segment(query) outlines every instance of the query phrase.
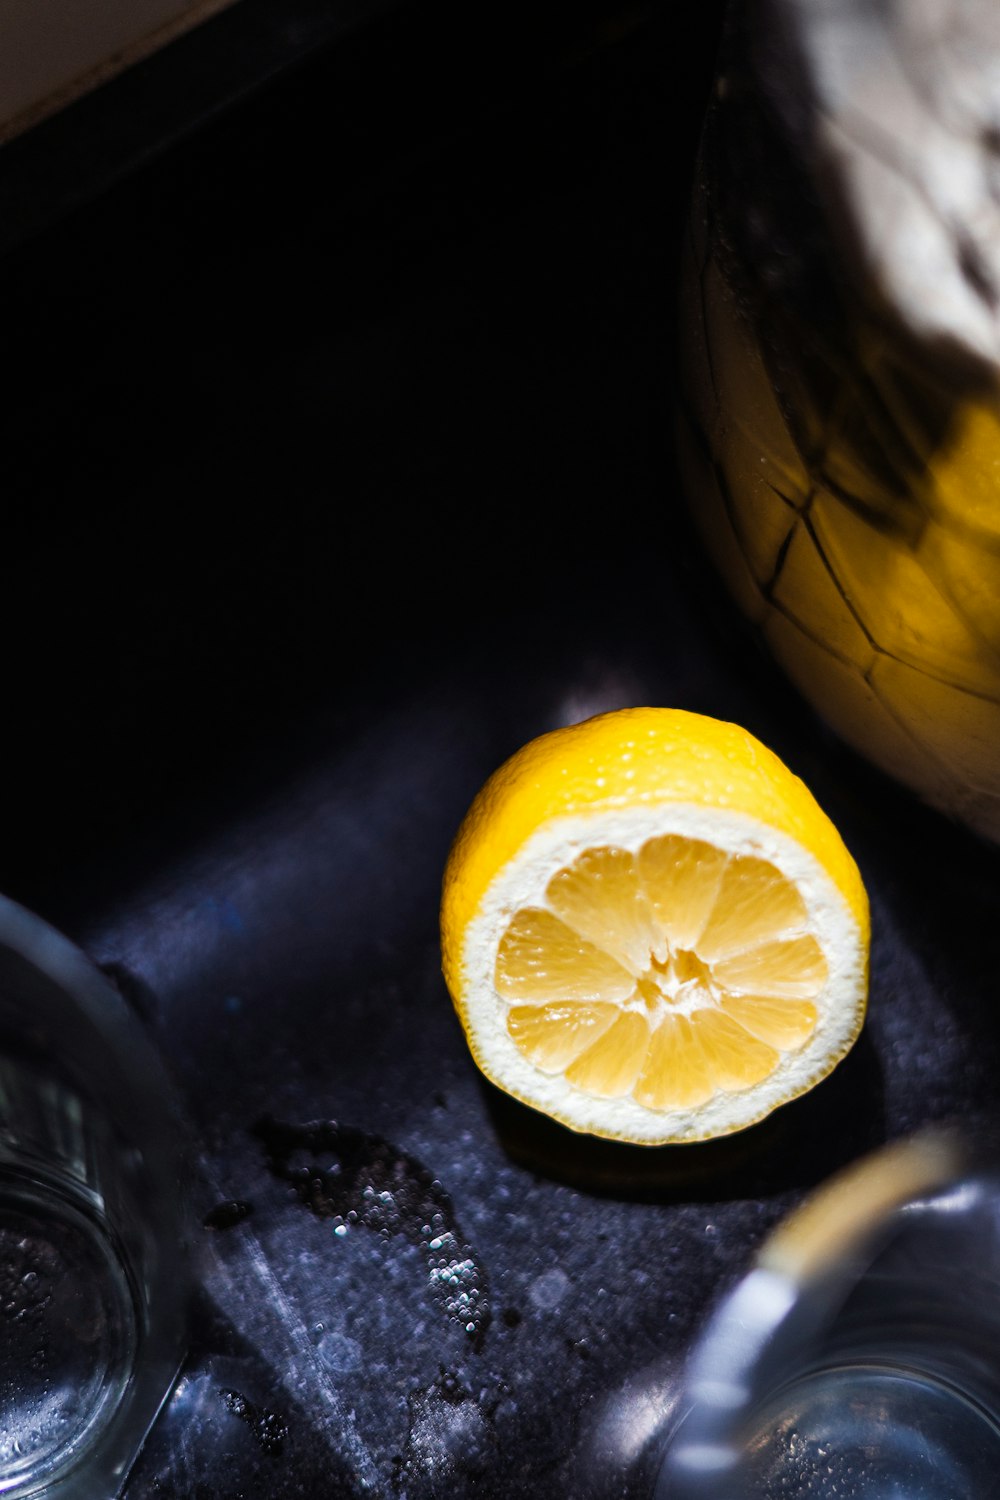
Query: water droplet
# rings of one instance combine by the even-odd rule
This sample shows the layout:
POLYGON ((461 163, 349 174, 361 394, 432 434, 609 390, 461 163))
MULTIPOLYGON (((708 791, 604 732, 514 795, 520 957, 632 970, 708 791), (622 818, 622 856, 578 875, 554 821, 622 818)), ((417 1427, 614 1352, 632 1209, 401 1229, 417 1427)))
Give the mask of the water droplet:
POLYGON ((252 1204, 242 1200, 225 1200, 218 1204, 206 1214, 202 1221, 203 1227, 213 1231, 221 1231, 230 1229, 243 1222, 252 1212, 252 1204))
POLYGON ((529 1295, 535 1307, 547 1311, 555 1309, 565 1297, 570 1285, 569 1278, 561 1268, 555 1267, 537 1276, 530 1289, 529 1295))
POLYGON ((344 1334, 332 1331, 323 1336, 318 1345, 318 1354, 321 1361, 326 1368, 336 1373, 349 1373, 359 1369, 362 1363, 362 1348, 358 1341, 344 1334))

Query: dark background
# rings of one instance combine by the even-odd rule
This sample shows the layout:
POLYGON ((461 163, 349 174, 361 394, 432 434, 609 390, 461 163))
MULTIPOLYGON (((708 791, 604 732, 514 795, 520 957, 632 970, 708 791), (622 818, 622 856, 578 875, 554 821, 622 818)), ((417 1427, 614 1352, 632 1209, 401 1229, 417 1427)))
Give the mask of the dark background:
POLYGON ((242 4, 123 79, 11 147, 0 197, 7 209, 0 309, 8 371, 3 601, 17 733, 8 740, 12 780, 35 784, 40 760, 57 771, 0 864, 2 888, 52 907, 52 840, 75 867, 58 902, 79 900, 81 858, 101 879, 110 843, 143 844, 201 827, 254 771, 325 748, 350 700, 390 701, 414 674, 465 649, 489 666, 502 656, 536 682, 546 653, 634 627, 600 597, 618 591, 648 634, 672 534, 670 421, 674 272, 685 195, 718 21, 708 5, 679 34, 666 7, 604 3, 473 8, 456 4, 385 3, 335 29, 336 6, 302 6, 304 22, 334 33, 298 55, 293 4, 262 58, 261 23, 279 8, 242 4), (212 101, 205 50, 222 74, 212 101), (193 77, 198 110, 180 113, 193 77))
POLYGON ((198 1175, 191 1216, 199 1281, 189 1364, 125 1491, 135 1497, 648 1495, 684 1356, 714 1298, 745 1268, 760 1237, 807 1190, 867 1147, 933 1119, 991 1120, 995 1110, 996 853, 916 804, 849 754, 801 704, 733 612, 690 534, 672 457, 676 268, 701 113, 710 85, 721 6, 631 4, 296 6, 241 1, 233 10, 0 153, 0 315, 7 371, 0 613, 6 638, 0 889, 52 920, 111 970, 142 1011, 175 1074, 191 1120, 198 1175), (858 858, 874 907, 872 1003, 863 1039, 827 1083, 750 1132, 713 1146, 643 1151, 576 1139, 496 1095, 472 1066, 439 974, 437 906, 446 848, 475 790, 502 759, 536 733, 598 709, 643 702, 675 704, 743 722, 806 779, 858 858), (442 1297, 422 1220, 437 1211, 481 1304, 471 1337, 442 1297), (300 1202, 281 1174, 292 1158, 338 1176, 337 1198, 300 1202), (227 1230, 212 1209, 230 1198, 250 1206, 227 1230), (366 1211, 365 1188, 390 1192, 389 1210, 366 1211), (287 1160, 260 1121, 286 1124, 287 1160))

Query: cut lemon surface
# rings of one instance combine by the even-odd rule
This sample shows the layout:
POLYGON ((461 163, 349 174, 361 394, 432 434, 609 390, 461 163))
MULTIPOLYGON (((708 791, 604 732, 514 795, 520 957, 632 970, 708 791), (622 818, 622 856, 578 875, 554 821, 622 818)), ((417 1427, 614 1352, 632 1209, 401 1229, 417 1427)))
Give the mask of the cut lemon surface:
POLYGON ((445 978, 476 1064, 501 1089, 577 1131, 648 1144, 706 1139, 744 1128, 820 1082, 849 1050, 862 1027, 866 1007, 869 942, 868 902, 859 870, 834 825, 805 785, 776 755, 738 725, 681 710, 634 707, 607 713, 535 738, 504 763, 483 786, 459 828, 444 873, 441 904, 442 961, 445 978))

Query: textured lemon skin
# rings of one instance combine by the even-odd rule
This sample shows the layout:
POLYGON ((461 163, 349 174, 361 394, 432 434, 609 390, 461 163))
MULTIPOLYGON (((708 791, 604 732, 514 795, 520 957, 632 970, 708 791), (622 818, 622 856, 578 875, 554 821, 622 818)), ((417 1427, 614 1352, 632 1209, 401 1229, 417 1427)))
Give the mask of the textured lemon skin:
POLYGON ((639 707, 609 712, 539 736, 525 745, 496 770, 476 796, 458 830, 444 870, 441 909, 442 968, 457 1011, 462 1014, 461 951, 465 933, 493 879, 537 829, 551 819, 643 804, 686 803, 744 813, 794 839, 813 855, 839 890, 859 927, 867 951, 870 932, 868 900, 860 873, 838 831, 804 783, 770 750, 739 725, 678 709, 639 707))

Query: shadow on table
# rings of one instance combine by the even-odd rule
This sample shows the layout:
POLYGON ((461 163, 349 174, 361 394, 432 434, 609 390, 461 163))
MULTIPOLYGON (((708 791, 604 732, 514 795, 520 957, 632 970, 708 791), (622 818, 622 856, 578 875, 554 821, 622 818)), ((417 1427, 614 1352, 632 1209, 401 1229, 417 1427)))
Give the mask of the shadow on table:
POLYGON ((481 1085, 500 1144, 513 1161, 538 1175, 595 1195, 635 1201, 669 1203, 694 1198, 713 1201, 766 1197, 791 1190, 807 1190, 853 1159, 880 1144, 886 1137, 881 1063, 866 1032, 832 1074, 804 1096, 780 1108, 758 1124, 724 1138, 682 1145, 653 1147, 628 1144, 577 1134, 513 1099, 483 1079, 481 1085))

